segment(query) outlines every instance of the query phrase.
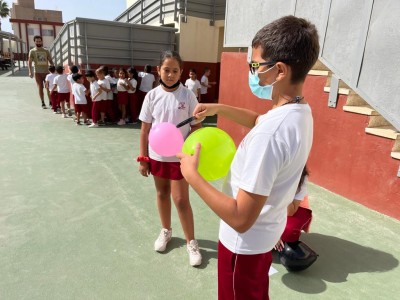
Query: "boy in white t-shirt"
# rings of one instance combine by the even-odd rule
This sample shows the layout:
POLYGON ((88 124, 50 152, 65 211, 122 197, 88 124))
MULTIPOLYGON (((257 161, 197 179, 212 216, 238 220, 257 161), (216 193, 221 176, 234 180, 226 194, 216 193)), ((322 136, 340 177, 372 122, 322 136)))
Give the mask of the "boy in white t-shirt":
POLYGON ((49 104, 52 108, 55 114, 57 112, 58 105, 57 96, 58 98, 57 93, 56 91, 52 93, 51 92, 53 88, 54 84, 53 85, 54 80, 57 75, 55 72, 55 66, 51 66, 50 65, 49 70, 50 73, 46 75, 45 80, 45 88, 46 88, 49 100, 49 104))
POLYGON ((197 145, 193 156, 180 153, 182 173, 187 181, 213 211, 221 218, 218 249, 218 299, 269 299, 268 293, 269 283, 268 272, 272 262, 271 251, 279 240, 286 224, 288 204, 293 200, 304 167, 311 148, 313 131, 313 120, 310 108, 302 94, 303 84, 308 72, 317 60, 319 51, 318 33, 314 25, 304 19, 293 16, 287 16, 276 20, 259 30, 252 42, 249 65, 250 69, 248 81, 252 93, 259 98, 272 100, 273 108, 264 115, 249 110, 221 104, 199 104, 192 114, 198 118, 219 114, 247 127, 252 128, 239 145, 221 192, 202 178, 197 170, 201 144, 197 145))
POLYGON ((202 76, 200 84, 201 84, 201 96, 203 100, 203 102, 209 102, 208 89, 209 88, 210 88, 217 83, 215 82, 209 82, 209 77, 211 74, 211 70, 208 68, 206 68, 205 67, 203 76, 202 76))
POLYGON ((185 85, 187 88, 193 92, 198 100, 198 102, 201 102, 201 85, 199 81, 197 79, 196 70, 194 69, 190 69, 189 72, 189 76, 190 78, 186 80, 185 85))
POLYGON ((152 69, 152 66, 148 65, 147 64, 144 68, 144 72, 140 72, 139 71, 138 76, 140 80, 140 83, 138 91, 138 110, 140 113, 143 103, 143 102, 147 93, 155 87, 155 76, 151 73, 152 69))
POLYGON ((98 123, 99 119, 99 115, 101 115, 104 119, 104 110, 103 105, 104 101, 100 100, 104 98, 104 94, 106 94, 100 87, 97 81, 96 82, 95 73, 92 71, 87 71, 85 74, 86 79, 90 82, 90 91, 92 103, 92 124, 87 127, 91 128, 95 128, 99 127, 98 123))
POLYGON ((72 92, 74 96, 74 101, 76 117, 76 123, 77 125, 81 125, 80 118, 82 114, 84 119, 84 124, 88 124, 87 111, 87 101, 86 96, 88 92, 83 84, 84 80, 84 77, 80 74, 73 74, 72 77, 74 83, 72 85, 72 92))
POLYGON ((57 94, 58 99, 57 100, 61 107, 62 115, 64 118, 68 118, 67 117, 65 109, 65 102, 69 102, 70 94, 70 85, 67 78, 67 74, 62 73, 64 70, 62 66, 57 66, 56 71, 58 75, 55 77, 53 83, 54 85, 51 92, 57 91, 58 95, 57 94))

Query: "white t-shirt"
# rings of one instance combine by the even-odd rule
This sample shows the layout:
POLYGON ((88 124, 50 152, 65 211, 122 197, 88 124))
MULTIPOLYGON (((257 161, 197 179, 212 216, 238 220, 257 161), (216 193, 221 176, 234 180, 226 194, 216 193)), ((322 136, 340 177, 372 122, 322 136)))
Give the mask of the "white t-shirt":
MULTIPOLYGON (((110 84, 109 82, 106 78, 102 80, 98 80, 97 82, 100 87, 100 85, 107 89, 110 89, 110 84)), ((108 100, 107 93, 108 92, 103 91, 102 92, 97 98, 97 100, 108 100)))
POLYGON ((85 93, 86 89, 84 85, 76 82, 72 84, 72 92, 74 96, 74 100, 75 104, 87 104, 86 96, 85 93))
POLYGON ((69 82, 67 78, 67 74, 58 74, 54 79, 53 83, 56 84, 57 84, 57 92, 60 93, 70 93, 70 86, 69 82))
POLYGON ((100 95, 98 96, 94 99, 94 97, 98 92, 100 88, 100 87, 97 81, 95 79, 92 83, 91 81, 90 87, 91 97, 93 102, 100 101, 102 100, 100 99, 99 98, 100 95))
POLYGON ((129 93, 134 93, 136 92, 137 82, 134 78, 130 79, 129 81, 133 88, 135 88, 135 90, 133 90, 129 89, 128 92, 129 93))
MULTIPOLYGON (((198 102, 194 94, 181 84, 175 92, 168 92, 163 89, 161 85, 155 88, 146 94, 139 117, 140 120, 147 123, 152 123, 153 126, 163 122, 168 122, 176 125, 192 116, 194 109, 198 102)), ((149 144, 149 157, 157 161, 170 162, 179 162, 179 159, 174 156, 168 157, 161 156, 152 150, 151 146, 149 144)), ((185 140, 190 131, 190 125, 188 124, 179 128, 185 140)), ((192 121, 191 125, 197 124, 199 121, 192 121)))
POLYGON ((125 84, 126 85, 128 81, 128 79, 123 79, 119 78, 117 82, 117 88, 118 92, 125 92, 128 90, 121 84, 125 84))
POLYGON ((67 78, 71 85, 72 86, 75 82, 72 77, 75 73, 70 73, 72 74, 67 75, 67 78))
POLYGON ((208 86, 207 88, 208 84, 208 77, 204 75, 203 75, 201 79, 201 83, 204 83, 206 86, 201 85, 201 94, 207 94, 208 86))
POLYGON ((304 199, 308 194, 308 190, 307 186, 308 180, 308 176, 305 176, 304 180, 301 186, 299 191, 295 194, 294 199, 297 200, 304 200, 304 199))
POLYGON ((148 92, 153 89, 153 83, 155 82, 155 78, 153 74, 150 73, 140 72, 139 71, 138 76, 142 78, 139 90, 144 92, 148 92))
POLYGON ((51 91, 54 86, 54 80, 57 75, 56 73, 49 73, 51 74, 47 74, 45 80, 47 82, 49 82, 49 90, 51 91))
POLYGON ((201 85, 199 81, 196 79, 197 80, 193 80, 190 78, 186 80, 185 85, 186 87, 194 93, 197 98, 198 96, 198 89, 201 89, 201 85))
POLYGON ((293 201, 301 175, 311 148, 313 133, 313 122, 311 110, 308 104, 290 104, 273 109, 259 117, 259 122, 245 137, 238 148, 225 181, 223 188, 224 193, 236 199, 239 189, 259 195, 269 196, 256 221, 250 229, 244 233, 238 233, 221 219, 220 223, 219 238, 222 244, 233 253, 244 254, 258 254, 270 251, 280 238, 285 228, 287 217, 287 206, 293 201))
MULTIPOLYGON (((117 84, 117 79, 114 78, 109 75, 106 75, 105 78, 109 83, 109 87, 107 88, 111 89, 111 85, 113 85, 117 84)), ((113 94, 114 93, 112 89, 110 92, 107 92, 107 100, 112 100, 114 99, 113 94)), ((115 87, 115 92, 117 92, 116 88, 115 87)))

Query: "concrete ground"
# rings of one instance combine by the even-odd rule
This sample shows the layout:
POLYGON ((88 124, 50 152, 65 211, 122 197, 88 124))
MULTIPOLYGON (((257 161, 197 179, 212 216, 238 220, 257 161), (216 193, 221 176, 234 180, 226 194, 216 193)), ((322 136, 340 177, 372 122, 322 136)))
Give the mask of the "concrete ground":
MULTIPOLYGON (((64 119, 48 110, 41 110, 34 81, 26 77, 26 68, 13 77, 4 72, 0 73, 0 289, 0 299, 217 299, 217 255, 218 219, 195 193, 191 191, 191 201, 195 216, 196 236, 199 241, 203 257, 203 265, 197 269, 189 266, 183 234, 175 209, 173 209, 173 239, 164 254, 153 252, 153 243, 160 229, 152 178, 142 178, 137 171, 138 166, 134 159, 138 153, 139 126, 92 128, 77 126, 69 119, 64 119)), ((373 211, 310 183, 310 201, 314 215, 310 234, 302 234, 302 239, 319 254, 318 260, 307 271, 289 274, 276 260, 273 267, 279 271, 270 278, 270 299, 397 299, 399 294, 400 222, 373 211)))

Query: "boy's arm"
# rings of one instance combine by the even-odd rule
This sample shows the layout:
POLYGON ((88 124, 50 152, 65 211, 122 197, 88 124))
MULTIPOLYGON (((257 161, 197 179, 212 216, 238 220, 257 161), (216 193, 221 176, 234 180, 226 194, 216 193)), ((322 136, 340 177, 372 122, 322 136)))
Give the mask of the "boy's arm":
POLYGON ((181 171, 186 180, 210 208, 225 222, 239 233, 243 233, 250 229, 257 219, 268 197, 266 196, 250 193, 240 189, 239 190, 236 200, 221 192, 201 177, 197 170, 199 156, 201 147, 198 143, 193 156, 186 154, 180 153, 176 156, 181 159, 181 171))
POLYGON ((208 116, 212 116, 216 114, 227 118, 237 123, 246 127, 251 128, 255 126, 257 118, 258 118, 259 114, 253 111, 247 109, 230 106, 222 104, 217 104, 199 103, 194 110, 193 115, 198 119, 202 119, 208 116))
POLYGON ((55 82, 51 91, 51 93, 57 90, 57 85, 55 82))
POLYGON ((111 91, 111 89, 107 89, 106 87, 103 87, 103 85, 99 85, 100 89, 103 91, 107 92, 107 93, 111 91))
POLYGON ((95 94, 92 98, 92 100, 94 100, 102 93, 101 90, 102 89, 98 89, 95 94))
POLYGON ((48 91, 49 87, 49 82, 47 79, 45 82, 45 87, 48 91))
POLYGON ((32 64, 31 53, 29 53, 28 63, 29 77, 32 78, 33 78, 32 68, 32 64))

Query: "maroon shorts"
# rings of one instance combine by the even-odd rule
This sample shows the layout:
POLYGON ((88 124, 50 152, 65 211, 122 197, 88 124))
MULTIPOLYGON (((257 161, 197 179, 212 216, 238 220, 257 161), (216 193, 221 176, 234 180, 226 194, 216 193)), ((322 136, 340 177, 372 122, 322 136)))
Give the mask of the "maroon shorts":
POLYGON ((262 254, 246 255, 231 253, 220 241, 218 244, 218 300, 239 299, 268 300, 269 296, 268 292, 269 288, 269 277, 268 273, 272 262, 272 252, 270 251, 262 254))
POLYGON ((281 237, 281 240, 287 242, 294 242, 298 241, 302 230, 308 228, 309 224, 311 223, 312 217, 312 211, 309 209, 301 207, 299 207, 295 214, 293 216, 289 216, 287 217, 287 221, 285 229, 281 237))
POLYGON ((70 93, 58 93, 58 102, 61 103, 63 101, 65 101, 69 103, 70 93))
POLYGON ((128 92, 118 92, 117 97, 119 106, 120 105, 127 105, 128 103, 128 92))
POLYGON ((76 104, 74 105, 75 109, 75 112, 82 113, 87 113, 87 106, 89 105, 85 104, 76 104))
POLYGON ((175 180, 180 180, 184 178, 181 172, 180 167, 180 162, 162 162, 151 159, 150 160, 150 173, 154 176, 155 176, 166 179, 175 180))

